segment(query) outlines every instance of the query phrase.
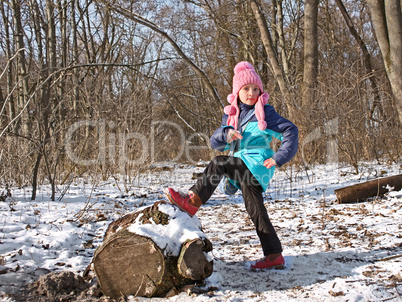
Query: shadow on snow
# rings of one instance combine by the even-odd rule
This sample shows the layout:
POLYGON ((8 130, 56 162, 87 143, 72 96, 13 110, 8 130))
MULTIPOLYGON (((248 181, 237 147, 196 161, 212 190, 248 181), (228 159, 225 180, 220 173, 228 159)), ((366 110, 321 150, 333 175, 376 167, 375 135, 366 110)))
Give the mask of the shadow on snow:
MULTIPOLYGON (((389 250, 375 250, 367 252, 346 251, 338 252, 321 252, 309 255, 285 256, 286 266, 285 270, 267 270, 255 272, 251 271, 247 266, 251 262, 233 262, 216 259, 214 261, 214 273, 213 277, 218 281, 220 290, 241 290, 259 292, 263 292, 271 290, 285 290, 300 286, 308 286, 340 278, 351 277, 355 276, 361 278, 360 273, 356 272, 357 268, 372 264, 384 257, 390 256, 389 250)), ((401 252, 402 248, 392 249, 392 254, 396 254, 401 252)))

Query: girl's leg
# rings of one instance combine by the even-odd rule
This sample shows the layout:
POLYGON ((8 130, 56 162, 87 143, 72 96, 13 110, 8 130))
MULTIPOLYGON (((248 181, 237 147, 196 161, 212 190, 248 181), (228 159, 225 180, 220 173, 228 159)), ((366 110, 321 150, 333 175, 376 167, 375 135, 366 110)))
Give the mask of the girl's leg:
POLYGON ((246 183, 241 183, 241 186, 243 197, 247 211, 256 228, 257 233, 260 239, 264 255, 266 256, 274 254, 281 253, 282 249, 281 243, 272 224, 270 220, 266 209, 263 200, 262 191, 260 186, 247 185, 246 183))
POLYGON ((198 196, 199 196, 203 203, 207 202, 219 184, 223 176, 227 176, 231 179, 236 180, 245 175, 246 171, 249 171, 247 167, 240 158, 230 156, 226 156, 222 155, 216 157, 210 162, 206 168, 203 173, 203 177, 197 180, 197 182, 188 190, 194 192, 198 196))
POLYGON ((269 218, 268 214, 263 202, 262 189, 258 182, 241 159, 229 156, 217 156, 209 163, 205 170, 202 178, 198 180, 190 190, 196 194, 205 203, 210 197, 218 185, 222 177, 226 176, 240 183, 242 193, 246 208, 255 226, 263 248, 264 255, 268 255, 282 252, 282 246, 269 218))
POLYGON ((232 179, 236 179, 236 175, 243 175, 246 170, 249 171, 241 159, 228 156, 218 156, 209 163, 203 174, 202 179, 199 179, 189 191, 187 195, 183 195, 171 188, 166 188, 165 193, 170 202, 189 214, 191 216, 195 215, 201 205, 207 201, 213 193, 216 188, 219 184, 222 177, 226 175, 232 179))

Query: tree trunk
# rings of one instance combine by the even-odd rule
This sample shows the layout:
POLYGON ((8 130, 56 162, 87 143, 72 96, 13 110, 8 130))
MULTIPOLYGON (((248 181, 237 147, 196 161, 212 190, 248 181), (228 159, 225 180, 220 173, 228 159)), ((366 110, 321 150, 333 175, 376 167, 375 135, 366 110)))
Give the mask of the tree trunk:
MULTIPOLYGON (((65 0, 63 2, 59 0, 57 1, 58 9, 58 13, 60 17, 61 44, 61 62, 60 67, 64 69, 67 65, 68 59, 68 49, 67 28, 67 1, 65 0)), ((67 84, 67 77, 63 76, 60 82, 58 92, 56 96, 57 101, 62 103, 65 96, 67 84)), ((67 110, 65 106, 61 105, 62 106, 58 106, 58 114, 59 124, 63 124, 65 121, 67 110)), ((65 134, 65 127, 61 127, 59 135, 60 141, 63 141, 65 134)), ((56 42, 57 45, 57 39, 56 42)))
MULTIPOLYGON (((27 71, 26 66, 25 47, 23 39, 24 35, 24 31, 22 26, 20 1, 14 0, 11 2, 14 15, 13 15, 15 31, 15 41, 18 53, 17 59, 18 71, 19 90, 18 103, 18 110, 22 110, 25 106, 29 88, 28 87, 27 71)), ((28 109, 21 113, 21 127, 23 135, 28 135, 29 131, 28 109)))
POLYGON ((53 73, 56 67, 56 32, 55 27, 54 6, 55 4, 50 0, 46 0, 46 7, 47 29, 47 43, 46 47, 48 51, 47 52, 47 63, 50 68, 49 69, 49 74, 53 73))
POLYGON ((12 121, 16 115, 16 112, 14 102, 14 98, 12 93, 13 81, 13 70, 11 62, 12 55, 11 54, 11 41, 12 41, 11 37, 10 30, 9 31, 10 26, 4 6, 4 1, 0 5, 1 14, 4 26, 4 33, 5 37, 4 38, 5 48, 7 52, 6 56, 9 62, 7 69, 7 84, 6 95, 5 99, 9 98, 9 113, 8 111, 9 120, 12 121))
POLYGON ((391 87, 396 104, 400 124, 402 124, 402 51, 401 53, 402 45, 402 19, 401 4, 400 0, 389 0, 385 1, 371 0, 366 0, 369 6, 376 35, 381 51, 386 71, 391 87))
POLYGON ((153 205, 126 215, 110 224, 105 234, 103 243, 95 252, 93 260, 94 269, 101 288, 104 294, 113 298, 130 295, 148 297, 164 297, 169 291, 179 289, 186 285, 193 284, 210 276, 213 270, 212 262, 207 259, 205 253, 212 250, 212 244, 203 234, 196 218, 191 218, 176 207, 164 201, 158 201, 153 205), (172 238, 177 231, 169 232, 169 225, 180 231, 185 230, 184 234, 190 234, 185 229, 198 229, 199 237, 191 235, 187 238, 172 238), (150 229, 151 224, 152 231, 148 233, 144 230, 150 229))
MULTIPOLYGON (((289 66, 287 53, 286 48, 284 29, 284 19, 283 10, 282 3, 283 5, 283 0, 278 0, 277 3, 277 14, 278 20, 276 30, 278 38, 280 53, 280 55, 282 63, 284 75, 287 78, 289 74, 289 66)), ((272 42, 272 46, 275 50, 274 45, 275 45, 273 41, 272 42)))
POLYGON ((402 189, 402 174, 397 175, 383 178, 382 178, 350 186, 335 190, 336 195, 339 203, 352 203, 362 201, 366 199, 371 197, 382 196, 389 191, 387 186, 393 187, 393 190, 397 191, 402 189))
POLYGON ((287 107, 289 119, 293 120, 295 116, 294 111, 294 107, 290 100, 292 100, 290 90, 285 76, 274 49, 271 34, 270 34, 266 20, 259 6, 255 0, 251 0, 249 1, 259 28, 264 47, 267 53, 277 82, 284 97, 285 103, 287 107))
POLYGON ((358 43, 363 55, 363 64, 365 68, 367 74, 370 75, 369 79, 372 90, 374 100, 371 110, 370 108, 369 118, 372 118, 374 112, 377 107, 380 113, 380 117, 384 117, 383 109, 381 103, 381 99, 378 87, 373 71, 374 70, 371 63, 371 57, 366 45, 361 37, 356 30, 352 20, 347 11, 342 1, 343 0, 335 0, 336 3, 341 12, 350 31, 352 35, 355 39, 357 43, 358 43))
POLYGON ((309 110, 305 110, 302 112, 312 112, 312 104, 315 104, 315 94, 316 82, 318 66, 318 39, 317 32, 318 4, 318 0, 305 0, 305 9, 304 22, 305 26, 304 31, 304 63, 303 80, 302 103, 302 108, 305 109, 310 108, 309 110))
POLYGON ((38 153, 37 152, 37 157, 35 163, 32 179, 32 189, 31 200, 35 200, 36 199, 37 189, 37 182, 39 170, 40 164, 42 158, 42 154, 40 149, 38 153))
MULTIPOLYGON (((76 0, 72 0, 70 4, 71 6, 70 10, 71 12, 70 20, 71 24, 70 25, 72 29, 72 52, 73 56, 72 61, 74 64, 78 64, 79 62, 78 37, 78 35, 77 22, 75 18, 75 4, 76 0)), ((73 108, 72 108, 74 118, 77 114, 77 108, 80 96, 79 91, 79 82, 80 84, 79 76, 79 72, 78 68, 74 69, 72 79, 73 77, 73 108)))

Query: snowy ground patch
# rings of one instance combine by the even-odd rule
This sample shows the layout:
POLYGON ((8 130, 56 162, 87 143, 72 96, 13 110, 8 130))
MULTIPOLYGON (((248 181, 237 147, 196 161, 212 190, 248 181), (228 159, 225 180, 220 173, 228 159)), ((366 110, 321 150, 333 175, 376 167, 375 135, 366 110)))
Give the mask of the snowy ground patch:
MULTIPOLYGON (((206 290, 201 294, 182 293, 169 299, 156 298, 150 299, 129 297, 131 301, 296 301, 401 301, 402 294, 402 191, 389 193, 385 198, 357 204, 337 204, 334 189, 373 179, 379 175, 388 176, 402 173, 401 165, 377 165, 370 163, 362 164, 360 175, 353 174, 353 169, 335 166, 320 166, 304 172, 291 167, 277 171, 266 195, 266 208, 282 242, 287 267, 283 270, 252 272, 247 267, 249 263, 262 257, 261 247, 240 195, 230 197, 215 193, 209 202, 201 208, 194 219, 198 219, 205 233, 213 244, 214 272, 202 287, 206 290)), ((41 187, 36 201, 30 201, 30 188, 11 188, 12 197, 0 203, 0 292, 4 301, 12 301, 8 294, 18 294, 25 285, 37 280, 39 276, 47 273, 67 270, 82 273, 90 263, 96 247, 100 245, 109 223, 125 214, 164 198, 162 189, 168 185, 184 191, 191 186, 193 173, 202 171, 202 167, 175 165, 174 169, 144 174, 126 187, 118 180, 113 179, 102 182, 95 182, 90 179, 83 179, 61 188, 58 196, 66 192, 60 201, 50 201, 50 188, 46 186, 41 187)))

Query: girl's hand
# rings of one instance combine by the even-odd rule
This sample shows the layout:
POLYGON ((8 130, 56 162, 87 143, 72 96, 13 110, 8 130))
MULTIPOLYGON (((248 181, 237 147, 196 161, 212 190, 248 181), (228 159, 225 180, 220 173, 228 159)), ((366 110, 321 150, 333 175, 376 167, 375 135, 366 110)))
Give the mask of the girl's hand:
POLYGON ((234 129, 230 128, 228 131, 227 138, 227 142, 230 143, 235 140, 242 139, 243 137, 239 131, 235 131, 234 129))
POLYGON ((270 159, 266 159, 263 164, 267 169, 271 168, 276 165, 275 159, 274 161, 272 158, 268 158, 270 159))

